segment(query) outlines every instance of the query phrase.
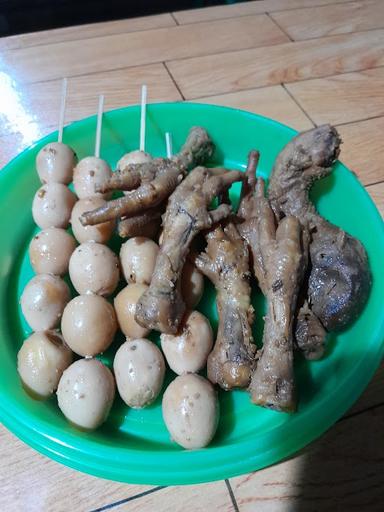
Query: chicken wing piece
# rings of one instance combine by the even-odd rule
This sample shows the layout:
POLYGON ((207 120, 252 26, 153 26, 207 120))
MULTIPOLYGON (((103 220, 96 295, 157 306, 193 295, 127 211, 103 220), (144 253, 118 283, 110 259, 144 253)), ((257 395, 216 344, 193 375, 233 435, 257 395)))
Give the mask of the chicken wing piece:
POLYGON ((218 331, 215 346, 208 358, 207 368, 209 380, 213 383, 218 383, 224 390, 248 387, 255 364, 256 347, 253 343, 251 327, 253 322, 253 309, 250 298, 251 294, 248 249, 246 244, 239 234, 234 224, 230 221, 224 223, 224 227, 219 225, 214 228, 206 235, 207 243, 206 251, 195 258, 195 266, 211 280, 217 291, 216 299, 219 319, 218 331))
POLYGON ((185 310, 185 306, 180 289, 180 277, 192 240, 198 232, 204 229, 208 229, 214 224, 230 214, 231 210, 229 205, 223 204, 212 210, 208 209, 212 200, 235 182, 241 180, 243 175, 240 171, 229 171, 225 169, 209 169, 202 167, 196 167, 182 182, 173 193, 169 199, 166 211, 163 220, 163 237, 150 285, 137 303, 135 317, 137 322, 145 327, 169 334, 176 334, 185 310))
POLYGON ((90 212, 84 212, 79 219, 83 225, 92 225, 97 224, 120 217, 131 217, 158 205, 169 197, 184 177, 189 168, 203 163, 211 157, 214 151, 214 145, 206 131, 200 127, 193 127, 190 132, 186 141, 180 152, 171 158, 158 158, 146 163, 129 165, 121 171, 115 172, 107 183, 98 189, 101 193, 115 189, 130 191, 125 196, 109 201, 105 205, 90 212))

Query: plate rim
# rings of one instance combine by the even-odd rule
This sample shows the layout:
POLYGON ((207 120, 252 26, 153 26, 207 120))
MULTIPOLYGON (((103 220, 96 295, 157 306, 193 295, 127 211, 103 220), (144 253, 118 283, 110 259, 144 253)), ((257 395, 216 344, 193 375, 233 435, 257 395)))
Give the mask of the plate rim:
MULTIPOLYGON (((284 450, 271 448, 268 452, 269 464, 263 464, 262 459, 259 455, 250 454, 246 461, 242 460, 238 464, 223 465, 215 469, 215 474, 212 479, 210 467, 198 473, 194 472, 192 478, 189 473, 177 471, 173 473, 168 470, 165 475, 159 469, 156 477, 148 479, 145 467, 139 474, 136 468, 128 472, 126 467, 124 475, 119 475, 117 470, 104 466, 103 472, 88 463, 71 459, 64 451, 58 451, 57 444, 62 445, 59 440, 46 433, 40 432, 36 429, 32 431, 28 425, 22 422, 5 406, 7 399, 0 401, 0 418, 6 427, 26 443, 38 451, 67 466, 101 477, 134 484, 175 485, 207 482, 236 476, 277 463, 296 452, 317 438, 340 418, 357 399, 363 391, 379 365, 384 353, 384 317, 381 323, 377 325, 371 344, 377 348, 375 362, 370 351, 366 351, 365 357, 360 360, 358 365, 359 371, 363 371, 364 378, 360 380, 356 390, 344 401, 343 408, 336 407, 332 414, 327 416, 327 421, 318 422, 317 428, 308 429, 312 432, 307 436, 300 434, 302 441, 299 446, 294 443, 284 450), (39 442, 32 440, 34 435, 39 442)), ((299 132, 284 124, 264 116, 243 110, 224 106, 202 103, 162 102, 149 104, 148 108, 162 109, 168 106, 174 106, 184 109, 198 107, 209 110, 213 108, 223 110, 235 112, 284 129, 292 136, 299 132)), ((57 131, 54 131, 35 142, 10 161, 0 172, 0 184, 24 156, 31 151, 53 139, 57 131)), ((382 223, 382 232, 384 241, 384 224, 376 206, 365 189, 356 176, 352 177, 366 195, 371 207, 371 215, 375 215, 382 223)), ((139 104, 106 111, 107 116, 119 112, 140 109, 139 104)), ((198 450, 191 452, 181 450, 173 452, 177 454, 184 453, 186 459, 192 460, 204 450, 198 450)), ((92 115, 69 124, 67 128, 95 119, 96 115, 92 115)), ((349 379, 345 378, 337 389, 345 387, 349 379)), ((295 421, 291 421, 285 428, 293 429, 295 421)), ((252 442, 246 443, 247 449, 252 448, 252 442)), ((214 447, 205 449, 215 451, 221 447, 214 447)), ((0 397, 4 398, 3 390, 0 386, 0 397)), ((73 447, 65 447, 69 450, 77 450, 73 447)), ((341 167, 348 168, 340 162, 341 167)), ((353 372, 357 371, 355 365, 353 372)))

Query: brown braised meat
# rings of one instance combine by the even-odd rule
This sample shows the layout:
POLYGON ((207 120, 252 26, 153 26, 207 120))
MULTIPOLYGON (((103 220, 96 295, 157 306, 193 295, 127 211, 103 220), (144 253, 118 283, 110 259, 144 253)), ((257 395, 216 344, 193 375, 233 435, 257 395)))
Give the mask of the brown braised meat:
POLYGON ((134 216, 121 219, 118 225, 118 235, 123 238, 129 237, 142 236, 153 238, 158 234, 161 224, 161 217, 164 211, 165 211, 166 203, 162 203, 157 206, 144 211, 134 216))
POLYGON ((315 360, 319 359, 323 356, 325 347, 326 331, 317 317, 309 307, 307 300, 305 300, 303 305, 298 309, 294 331, 294 335, 296 346, 303 354, 306 359, 311 360, 315 360))
POLYGON ((277 410, 291 412, 296 409, 296 399, 293 364, 293 322, 299 288, 302 280, 305 261, 303 250, 302 230, 299 222, 294 216, 288 216, 281 220, 276 227, 276 219, 268 201, 264 195, 264 182, 260 177, 256 180, 254 170, 257 160, 257 153, 251 153, 238 214, 246 221, 238 227, 243 237, 247 240, 253 256, 253 268, 261 289, 267 300, 267 313, 265 319, 263 338, 263 345, 256 369, 253 373, 249 389, 253 403, 277 410))
POLYGON ((121 217, 131 217, 157 206, 166 200, 185 176, 187 170, 206 161, 213 155, 214 145, 206 131, 200 127, 193 127, 190 132, 186 141, 180 152, 171 158, 157 158, 147 163, 129 165, 121 171, 115 172, 107 183, 99 188, 100 193, 115 189, 129 191, 125 196, 109 201, 103 206, 92 211, 83 213, 80 218, 82 225, 95 225, 113 219, 121 217))
POLYGON ((365 304, 370 290, 371 279, 367 255, 363 246, 359 241, 327 221, 319 215, 310 200, 308 193, 314 181, 328 175, 332 169, 332 165, 339 153, 340 139, 336 129, 328 125, 324 125, 300 134, 287 144, 278 156, 273 169, 268 192, 272 206, 277 215, 293 215, 309 227, 311 238, 309 250, 310 260, 310 272, 308 282, 308 302, 312 311, 328 331, 343 329, 358 316, 365 304))
POLYGON ((180 286, 180 277, 192 240, 199 231, 210 228, 215 223, 228 216, 231 210, 230 205, 222 204, 212 211, 207 208, 215 197, 230 187, 233 183, 242 179, 243 173, 236 171, 230 171, 223 169, 209 169, 197 166, 182 182, 173 193, 169 199, 166 211, 163 220, 163 238, 157 258, 150 286, 141 297, 136 307, 136 320, 140 325, 169 334, 176 334, 185 310, 185 304, 181 295, 180 286))
POLYGON ((250 298, 251 294, 248 251, 247 246, 232 222, 225 222, 224 227, 218 226, 207 234, 207 249, 194 260, 197 268, 209 278, 217 290, 216 298, 219 320, 217 338, 214 348, 208 358, 207 368, 209 381, 219 384, 224 390, 248 387, 255 364, 256 347, 253 343, 251 327, 253 320, 253 309, 250 298))

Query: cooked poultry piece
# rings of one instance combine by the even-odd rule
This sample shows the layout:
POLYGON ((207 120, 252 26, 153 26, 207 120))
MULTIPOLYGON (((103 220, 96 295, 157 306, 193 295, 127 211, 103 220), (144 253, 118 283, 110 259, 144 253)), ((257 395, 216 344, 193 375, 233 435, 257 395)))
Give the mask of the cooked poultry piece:
POLYGON ((367 255, 363 246, 359 241, 327 221, 319 215, 309 198, 309 190, 315 181, 330 174, 333 163, 339 154, 340 138, 335 128, 327 124, 300 134, 287 144, 278 156, 272 172, 268 193, 273 208, 278 217, 282 215, 293 215, 309 227, 311 238, 309 249, 310 257, 310 273, 308 283, 308 302, 311 309, 326 329, 330 331, 342 329, 357 317, 367 301, 371 283, 371 279, 367 255))
POLYGON ((304 256, 302 230, 299 222, 294 216, 288 216, 281 220, 276 227, 276 219, 268 201, 264 195, 264 182, 262 178, 256 179, 254 171, 258 157, 257 152, 251 152, 238 215, 246 220, 239 227, 242 235, 247 241, 252 252, 254 272, 261 289, 267 300, 267 313, 265 319, 262 351, 256 367, 253 373, 249 389, 253 403, 277 410, 291 412, 296 409, 296 400, 293 365, 293 321, 297 298, 303 274, 305 260, 304 256))
POLYGON ((195 127, 190 130, 187 140, 179 153, 170 158, 158 158, 142 164, 135 164, 129 165, 121 171, 115 172, 106 184, 98 188, 98 192, 116 189, 131 191, 126 195, 110 201, 103 206, 92 211, 83 213, 80 218, 82 225, 95 225, 119 217, 131 217, 158 205, 167 199, 184 177, 188 169, 205 162, 213 155, 214 145, 206 131, 200 127, 195 127))
POLYGON ((132 217, 124 218, 119 221, 118 228, 118 235, 123 238, 139 236, 146 236, 152 239, 158 233, 161 225, 161 217, 165 210, 166 203, 162 203, 156 207, 146 210, 132 217))
POLYGON ((301 350, 305 358, 309 360, 315 360, 319 359, 323 356, 325 347, 326 331, 317 317, 309 307, 307 300, 305 300, 304 304, 298 308, 296 323, 294 329, 294 339, 297 348, 301 350))
POLYGON ((206 235, 207 245, 206 251, 195 258, 195 266, 209 278, 217 290, 217 305, 219 320, 218 331, 215 346, 208 358, 207 368, 209 380, 226 390, 234 388, 243 388, 249 385, 255 362, 256 347, 253 343, 251 327, 253 320, 253 308, 251 304, 251 294, 248 249, 246 244, 239 234, 234 224, 230 221, 224 223, 224 227, 218 225, 206 235))
POLYGON ((157 258, 155 267, 150 286, 141 297, 136 307, 136 320, 140 325, 168 334, 176 334, 185 310, 185 306, 180 289, 180 277, 192 240, 199 231, 210 228, 215 223, 228 216, 231 210, 230 205, 222 204, 213 210, 208 210, 211 201, 235 182, 241 180, 244 174, 239 171, 229 171, 221 168, 211 169, 196 167, 176 189, 169 199, 166 211, 163 220, 163 238, 157 258))

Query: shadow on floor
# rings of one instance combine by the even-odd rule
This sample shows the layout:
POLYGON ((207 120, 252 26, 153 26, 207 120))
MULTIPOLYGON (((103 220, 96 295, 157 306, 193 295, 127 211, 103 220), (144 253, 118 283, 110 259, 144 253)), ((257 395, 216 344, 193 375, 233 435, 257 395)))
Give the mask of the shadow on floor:
POLYGON ((294 505, 283 510, 298 512, 346 512, 358 510, 362 512, 380 511, 384 510, 384 404, 364 412, 342 419, 327 433, 318 441, 313 444, 304 457, 298 473, 295 478, 297 488, 295 493, 296 497, 294 505))

